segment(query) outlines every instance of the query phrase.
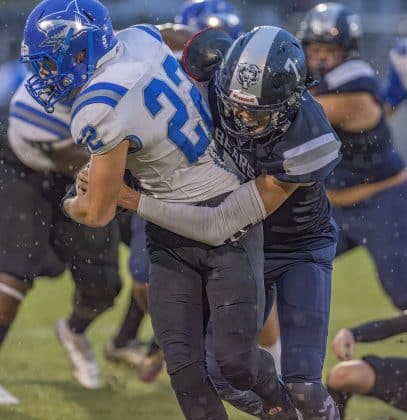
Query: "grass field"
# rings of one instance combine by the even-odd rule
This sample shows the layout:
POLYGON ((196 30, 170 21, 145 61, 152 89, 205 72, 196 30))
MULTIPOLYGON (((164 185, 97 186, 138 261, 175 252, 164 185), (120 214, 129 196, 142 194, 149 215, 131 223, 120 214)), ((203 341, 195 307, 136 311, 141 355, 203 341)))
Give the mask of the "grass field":
MULTIPOLYGON (((72 288, 70 277, 66 275, 58 280, 48 280, 38 281, 34 291, 29 296, 0 354, 0 384, 20 400, 20 405, 0 405, 0 420, 7 420, 152 420, 174 420, 182 419, 166 375, 162 375, 159 381, 152 385, 145 385, 138 382, 133 373, 106 363, 102 355, 103 346, 112 335, 122 315, 128 293, 122 293, 117 306, 99 319, 89 331, 89 336, 93 344, 107 384, 104 389, 97 391, 86 391, 75 384, 71 378, 68 363, 54 336, 55 321, 69 311, 72 288)), ((390 316, 396 313, 378 285, 373 267, 366 253, 360 249, 337 260, 335 264, 332 314, 330 326, 330 337, 342 326, 350 326, 370 319, 390 316)), ((349 419, 407 419, 407 415, 369 398, 355 398, 350 404, 349 419)), ((376 344, 359 345, 357 355, 372 353, 380 355, 407 355, 407 334, 405 340, 395 337, 376 344)), ((231 409, 229 413, 232 420, 252 419, 231 409)), ((334 364, 333 354, 327 350, 326 369, 334 364)), ((126 272, 127 251, 123 250, 122 254, 124 276, 128 279, 126 272)), ((150 327, 147 322, 142 330, 148 336, 150 327)))

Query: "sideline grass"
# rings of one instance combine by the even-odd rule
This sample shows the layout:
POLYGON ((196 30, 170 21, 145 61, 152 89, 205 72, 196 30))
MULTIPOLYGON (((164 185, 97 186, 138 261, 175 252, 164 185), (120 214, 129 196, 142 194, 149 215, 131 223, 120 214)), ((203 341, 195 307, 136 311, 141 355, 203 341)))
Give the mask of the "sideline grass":
MULTIPOLYGON (((154 385, 144 385, 137 381, 133 373, 105 362, 102 354, 103 346, 112 335, 123 314, 129 291, 129 280, 126 271, 127 250, 123 249, 121 254, 127 286, 120 296, 117 306, 99 319, 90 330, 89 335, 108 385, 100 391, 86 391, 76 385, 71 378, 68 362, 54 335, 55 320, 68 314, 72 290, 71 278, 66 274, 57 280, 40 280, 26 300, 15 324, 0 354, 0 384, 20 400, 20 405, 0 405, 0 420, 182 420, 181 415, 169 385, 168 378, 164 374, 154 385)), ((366 253, 362 250, 357 250, 336 260, 333 293, 333 306, 330 328, 330 338, 341 326, 351 326, 370 319, 390 316, 396 313, 378 286, 374 269, 366 253)), ((358 398, 351 402, 348 418, 366 420, 390 418, 401 420, 407 419, 407 415, 369 398, 358 398)), ((357 346, 357 355, 369 354, 407 356, 407 334, 375 344, 357 346)), ((253 418, 228 408, 231 420, 240 420, 253 418)), ((328 349, 326 369, 335 363, 332 354, 328 349)), ((147 337, 150 326, 147 320, 142 331, 147 337)))

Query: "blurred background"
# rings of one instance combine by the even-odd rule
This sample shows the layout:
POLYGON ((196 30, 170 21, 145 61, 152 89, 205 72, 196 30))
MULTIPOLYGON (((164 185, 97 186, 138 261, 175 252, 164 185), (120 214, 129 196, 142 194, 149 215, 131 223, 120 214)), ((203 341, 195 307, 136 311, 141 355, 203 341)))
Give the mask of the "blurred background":
MULTIPOLYGON (((407 20, 407 0, 345 0, 341 2, 346 4, 361 16, 364 30, 364 43, 362 49, 363 58, 367 59, 378 71, 379 77, 383 77, 387 68, 388 52, 394 38, 397 34, 401 23, 407 20)), ((281 26, 294 33, 297 31, 298 25, 305 12, 320 1, 308 0, 231 0, 239 8, 244 20, 244 27, 248 30, 257 25, 270 24, 281 26)), ((111 9, 112 17, 115 27, 119 28, 142 22, 157 24, 172 21, 183 1, 179 0, 105 0, 104 3, 111 9)), ((19 45, 25 18, 37 0, 0 0, 0 63, 19 55, 19 45)), ((401 28, 402 33, 407 32, 401 28)))

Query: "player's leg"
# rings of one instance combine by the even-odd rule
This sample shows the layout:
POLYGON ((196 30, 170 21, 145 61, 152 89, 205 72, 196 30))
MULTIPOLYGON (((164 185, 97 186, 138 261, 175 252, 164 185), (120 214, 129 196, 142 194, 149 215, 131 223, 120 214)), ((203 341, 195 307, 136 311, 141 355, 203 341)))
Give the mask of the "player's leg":
MULTIPOLYGON (((241 411, 245 412, 261 419, 267 419, 267 405, 264 400, 251 390, 247 391, 242 391, 235 388, 225 379, 220 370, 217 362, 213 344, 213 334, 211 320, 208 325, 207 333, 205 343, 207 369, 212 382, 217 390, 218 394, 222 399, 241 411)), ((275 285, 272 283, 268 284, 266 281, 266 292, 265 319, 268 319, 270 313, 274 306, 273 303, 275 299, 275 285)))
POLYGON ((330 303, 332 262, 335 252, 335 245, 320 250, 304 253, 281 254, 279 259, 275 254, 270 254, 269 264, 274 264, 276 274, 280 274, 277 286, 279 316, 281 332, 282 350, 282 377, 298 408, 306 420, 339 420, 339 414, 335 403, 321 382, 321 375, 325 354, 328 329, 330 303))
POLYGON ((262 243, 258 241, 263 226, 258 226, 252 229, 237 243, 223 247, 222 252, 218 250, 210 251, 208 280, 206 288, 211 311, 211 318, 213 333, 213 349, 220 371, 227 381, 235 388, 242 391, 252 390, 256 394, 264 401, 268 411, 273 412, 277 410, 285 418, 297 418, 295 411, 291 406, 285 394, 281 391, 272 356, 258 346, 258 338, 264 322, 265 293, 263 272, 264 262, 262 243))
POLYGON ((24 299, 26 294, 31 287, 31 282, 27 281, 5 272, 0 272, 0 346, 1 346, 6 336, 8 331, 16 316, 20 305, 24 299))
POLYGON ((99 369, 90 344, 85 335, 87 328, 99 315, 112 306, 121 286, 121 282, 118 272, 118 255, 119 233, 115 220, 104 228, 90 228, 66 219, 57 222, 54 228, 54 246, 60 257, 65 259, 69 265, 75 284, 75 289, 72 312, 67 320, 61 319, 57 325, 57 334, 58 338, 65 349, 74 369, 73 374, 76 380, 85 387, 92 389, 97 388, 101 385, 99 369))
POLYGON ((205 341, 206 363, 209 376, 220 398, 232 405, 239 410, 261 419, 267 419, 266 404, 259 396, 252 391, 242 391, 235 388, 228 382, 222 374, 219 368, 214 350, 212 326, 209 320, 205 341))
POLYGON ((132 367, 140 368, 146 355, 146 348, 137 339, 137 337, 141 323, 147 311, 147 295, 149 275, 149 257, 146 249, 145 226, 145 222, 136 216, 131 217, 131 214, 122 213, 118 215, 121 237, 130 248, 131 252, 129 262, 129 266, 133 281, 133 286, 130 296, 128 308, 127 312, 121 324, 117 333, 109 343, 105 346, 105 357, 112 361, 122 362, 132 367))
MULTIPOLYGON (((209 379, 206 371, 203 338, 207 315, 204 310, 205 298, 202 275, 192 267, 191 261, 195 260, 195 248, 180 248, 168 250, 155 246, 151 249, 150 256, 151 265, 150 276, 149 305, 153 328, 159 345, 163 350, 171 383, 185 418, 189 420, 222 420, 227 419, 226 412, 209 379)), ((199 266, 198 257, 195 264, 199 266)))
POLYGON ((353 360, 351 361, 341 362, 333 367, 329 373, 327 379, 327 383, 328 391, 337 404, 341 418, 345 418, 347 404, 353 393, 365 395, 371 390, 375 382, 375 374, 373 369, 367 362, 360 360, 353 360))
POLYGON ((345 414, 346 403, 352 394, 357 394, 371 396, 379 399, 401 410, 407 411, 407 389, 406 385, 407 371, 407 358, 382 358, 374 356, 367 356, 360 360, 342 362, 334 366, 328 375, 327 384, 340 406, 342 402, 342 413, 345 414))
POLYGON ((375 197, 375 202, 372 203, 365 215, 366 219, 365 245, 373 256, 377 269, 379 279, 385 291, 392 301, 395 306, 402 310, 407 309, 407 219, 405 215, 407 211, 407 183, 405 183, 382 193, 375 197))
POLYGON ((260 335, 259 342, 260 346, 271 354, 273 357, 278 374, 281 375, 281 347, 280 332, 278 316, 277 308, 277 304, 275 301, 267 318, 260 335))
POLYGON ((50 247, 49 229, 51 222, 51 208, 49 204, 40 194, 40 188, 27 182, 27 174, 24 167, 17 167, 2 160, 0 167, 0 201, 2 206, 0 221, 0 343, 1 346, 25 296, 32 286, 34 278, 39 275, 58 275, 64 270, 64 265, 58 259, 50 247))
POLYGON ((360 224, 363 223, 363 220, 359 220, 359 215, 354 213, 356 212, 352 209, 346 208, 333 208, 333 216, 338 227, 338 234, 336 252, 335 257, 339 257, 347 252, 360 245, 358 239, 357 233, 360 228, 360 224))

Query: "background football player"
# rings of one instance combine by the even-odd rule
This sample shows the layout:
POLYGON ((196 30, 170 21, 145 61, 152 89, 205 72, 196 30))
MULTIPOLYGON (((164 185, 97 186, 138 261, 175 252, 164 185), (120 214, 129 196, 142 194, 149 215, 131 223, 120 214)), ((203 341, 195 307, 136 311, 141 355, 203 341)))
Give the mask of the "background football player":
POLYGON ((60 211, 59 200, 64 195, 66 186, 70 184, 74 174, 89 158, 88 153, 74 145, 69 130, 70 115, 69 108, 63 105, 58 105, 53 115, 48 115, 30 96, 22 84, 11 100, 8 135, 2 138, 0 153, 2 163, 0 167, 0 200, 2 204, 0 255, 0 344, 4 339, 22 302, 38 276, 57 276, 67 268, 71 271, 75 284, 72 312, 67 320, 60 320, 57 325, 57 336, 67 351, 73 365, 75 379, 84 387, 97 389, 101 384, 98 366, 89 343, 84 334, 92 321, 111 306, 121 287, 121 282, 118 273, 118 253, 119 233, 116 221, 104 228, 94 229, 79 225, 66 218, 60 211))
POLYGON ((373 68, 359 57, 358 43, 362 35, 359 16, 339 3, 321 3, 309 11, 302 22, 298 36, 305 48, 309 71, 320 83, 313 91, 343 143, 342 147, 343 159, 327 182, 329 197, 334 207, 334 215, 340 228, 337 251, 337 256, 359 245, 365 246, 374 259, 382 286, 393 302, 400 309, 407 309, 407 221, 405 217, 407 190, 405 164, 391 141, 391 136, 379 98, 379 84, 373 68))
POLYGON ((339 404, 342 418, 344 418, 347 403, 353 394, 364 395, 377 398, 407 413, 407 357, 380 357, 372 355, 365 356, 360 360, 351 360, 355 350, 355 342, 372 342, 388 338, 398 334, 407 332, 407 313, 393 318, 373 321, 349 329, 344 328, 337 333, 332 342, 332 347, 335 354, 342 362, 334 366, 328 374, 327 383, 331 393, 339 404))

